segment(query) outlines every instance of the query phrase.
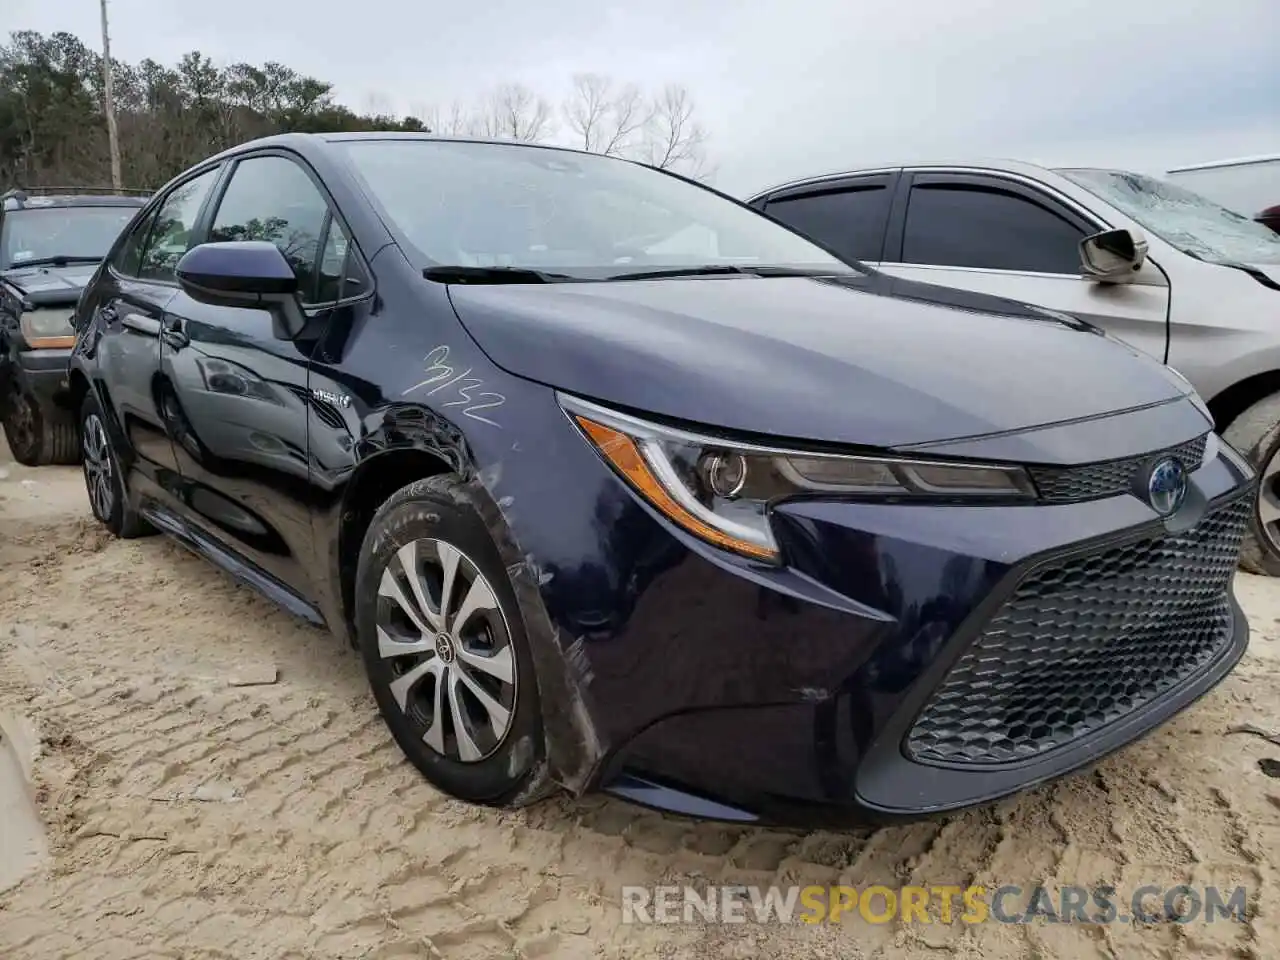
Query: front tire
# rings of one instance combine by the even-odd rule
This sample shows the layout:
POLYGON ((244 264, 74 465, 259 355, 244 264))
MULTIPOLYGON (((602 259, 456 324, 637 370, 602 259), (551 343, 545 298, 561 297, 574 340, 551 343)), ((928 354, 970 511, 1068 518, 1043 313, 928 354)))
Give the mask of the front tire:
POLYGON ((1280 392, 1258 401, 1238 416, 1223 434, 1223 438, 1253 465, 1260 476, 1251 522, 1243 545, 1240 566, 1247 571, 1268 576, 1280 576, 1280 392))
POLYGON ((129 503, 123 480, 124 475, 111 443, 104 413, 96 395, 90 390, 82 404, 79 433, 82 465, 91 510, 96 519, 115 535, 123 539, 135 538, 151 532, 150 527, 129 503))
POLYGON ((375 514, 362 544, 355 585, 355 615, 357 640, 376 701, 387 726, 406 756, 434 786, 461 800, 495 806, 519 806, 540 798, 549 787, 540 699, 522 614, 500 553, 467 486, 455 477, 443 474, 412 483, 391 496, 375 514))

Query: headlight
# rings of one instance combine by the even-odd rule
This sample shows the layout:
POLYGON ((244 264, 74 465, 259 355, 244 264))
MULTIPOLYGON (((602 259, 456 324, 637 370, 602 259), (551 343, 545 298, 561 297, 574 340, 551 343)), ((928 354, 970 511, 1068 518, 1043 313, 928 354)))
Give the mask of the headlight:
POLYGON ((73 346, 75 341, 75 333, 72 323, 72 314, 60 309, 37 309, 23 313, 20 319, 20 326, 23 337, 32 349, 41 349, 64 348, 73 346))
POLYGON ((207 390, 214 393, 239 396, 260 400, 282 406, 283 402, 277 395, 271 384, 261 378, 251 370, 239 364, 219 358, 197 357, 196 364, 207 390))
POLYGON ((807 495, 944 501, 1001 500, 1031 500, 1036 492, 1022 469, 1008 466, 829 454, 766 447, 691 433, 655 424, 562 394, 561 405, 601 455, 649 504, 687 532, 713 544, 759 560, 778 560, 779 552, 769 521, 770 507, 783 499, 807 495))

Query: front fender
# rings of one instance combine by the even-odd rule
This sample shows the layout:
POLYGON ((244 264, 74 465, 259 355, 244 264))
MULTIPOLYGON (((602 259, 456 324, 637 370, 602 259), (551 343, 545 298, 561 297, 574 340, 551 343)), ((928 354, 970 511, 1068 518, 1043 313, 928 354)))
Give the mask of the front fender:
MULTIPOLYGON (((536 505, 556 502, 548 493, 563 490, 566 480, 553 465, 560 462, 570 471, 576 454, 591 454, 560 411, 550 389, 505 376, 492 385, 504 398, 483 420, 463 415, 449 417, 443 400, 440 409, 406 399, 377 406, 362 418, 362 436, 352 444, 353 468, 339 485, 336 514, 325 511, 333 535, 320 532, 316 542, 331 545, 326 559, 332 596, 354 580, 348 567, 357 556, 369 514, 395 490, 425 475, 448 472, 463 480, 457 489, 481 516, 501 554, 516 595, 534 661, 547 738, 547 754, 554 780, 575 794, 586 790, 605 754, 589 700, 589 673, 576 668, 575 639, 558 627, 545 598, 558 569, 574 569, 597 549, 598 537, 589 510, 575 510, 577 517, 549 515, 536 505)), ((330 604, 325 617, 349 630, 350 597, 330 604)))

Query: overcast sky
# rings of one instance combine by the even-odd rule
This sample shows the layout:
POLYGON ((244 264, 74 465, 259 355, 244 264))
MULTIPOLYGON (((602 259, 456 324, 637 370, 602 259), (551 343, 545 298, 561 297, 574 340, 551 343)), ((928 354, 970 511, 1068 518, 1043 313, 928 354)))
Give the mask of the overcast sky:
MULTIPOLYGON (((1182 163, 1280 151, 1280 0, 898 0, 894 3, 859 0, 492 0, 448 4, 433 0, 223 0, 213 5, 165 0, 111 0, 113 55, 134 62, 148 56, 169 64, 194 48, 220 62, 276 60, 334 84, 339 99, 359 110, 376 104, 403 113, 474 96, 502 81, 520 81, 558 100, 576 71, 597 71, 650 86, 676 81, 689 87, 707 131, 719 187, 742 194, 794 176, 897 159, 1014 156, 1040 162, 1106 164, 1154 172, 1182 163)), ((0 29, 67 30, 99 45, 99 0, 0 0, 0 29)))

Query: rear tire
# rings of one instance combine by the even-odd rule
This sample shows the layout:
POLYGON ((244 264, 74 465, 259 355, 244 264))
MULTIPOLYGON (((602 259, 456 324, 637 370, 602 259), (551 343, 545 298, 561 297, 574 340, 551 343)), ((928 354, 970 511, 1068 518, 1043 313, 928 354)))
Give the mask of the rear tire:
POLYGON ((76 424, 72 416, 57 409, 42 409, 40 402, 33 396, 15 390, 5 405, 3 425, 7 443, 15 460, 27 466, 40 466, 52 464, 73 464, 79 462, 80 448, 76 424))
POLYGON ((1248 572, 1270 576, 1280 576, 1280 392, 1255 403, 1237 417, 1223 434, 1223 439, 1248 460, 1259 474, 1259 483, 1250 525, 1243 545, 1240 566, 1248 572))
POLYGON ((454 475, 439 475, 414 482, 393 494, 374 515, 361 547, 355 586, 355 621, 357 640, 376 701, 387 726, 406 756, 435 787, 459 799, 489 806, 518 807, 537 801, 555 788, 549 776, 539 691, 522 614, 499 550, 468 487, 454 475))
POLYGON ((79 434, 82 454, 82 464, 91 510, 95 518, 121 539, 130 539, 153 533, 153 529, 129 503, 123 480, 124 474, 111 443, 105 415, 96 395, 91 390, 86 396, 81 409, 79 434))

